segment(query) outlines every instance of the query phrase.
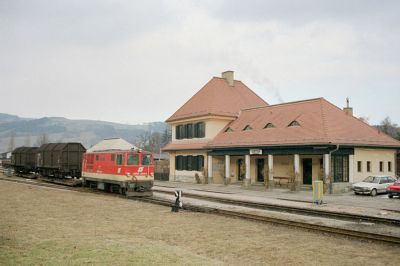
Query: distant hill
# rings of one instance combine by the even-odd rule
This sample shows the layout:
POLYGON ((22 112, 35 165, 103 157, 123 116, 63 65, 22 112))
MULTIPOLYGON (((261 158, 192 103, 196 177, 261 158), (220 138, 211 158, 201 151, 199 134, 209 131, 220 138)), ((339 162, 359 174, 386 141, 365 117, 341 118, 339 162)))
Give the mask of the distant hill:
POLYGON ((155 122, 133 125, 122 124, 102 121, 88 120, 72 120, 61 117, 45 117, 37 119, 26 118, 22 118, 15 115, 0 113, 0 152, 8 151, 11 143, 14 143, 13 147, 24 146, 34 146, 38 144, 41 138, 45 135, 49 142, 81 142, 87 148, 95 144, 104 138, 119 137, 123 138, 130 142, 135 143, 141 135, 149 132, 153 133, 158 132, 162 134, 168 125, 163 122, 155 122))

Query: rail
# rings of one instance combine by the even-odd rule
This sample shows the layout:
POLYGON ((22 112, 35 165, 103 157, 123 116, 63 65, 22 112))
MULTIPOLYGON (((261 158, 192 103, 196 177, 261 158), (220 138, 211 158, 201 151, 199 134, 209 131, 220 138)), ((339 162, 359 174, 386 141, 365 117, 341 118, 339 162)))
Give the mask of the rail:
MULTIPOLYGON (((293 221, 280 218, 263 216, 232 210, 225 210, 209 207, 200 206, 188 203, 185 203, 184 208, 191 211, 211 213, 221 215, 241 218, 249 220, 272 223, 301 228, 314 231, 317 231, 367 240, 373 240, 393 244, 400 245, 400 237, 396 236, 353 230, 343 228, 339 228, 323 225, 318 225, 300 221, 293 221)), ((40 180, 26 180, 22 178, 14 177, 0 177, 0 180, 11 182, 22 183, 64 190, 69 190, 87 193, 92 193, 120 197, 124 197, 118 194, 112 194, 90 189, 79 187, 73 187, 50 183, 40 182, 40 180)), ((166 199, 162 199, 155 197, 148 197, 146 198, 132 198, 136 200, 166 206, 171 206, 171 201, 166 199)), ((187 198, 189 193, 184 193, 187 198)), ((334 218, 333 214, 330 218, 334 218)), ((340 218, 339 214, 336 218, 340 218)))

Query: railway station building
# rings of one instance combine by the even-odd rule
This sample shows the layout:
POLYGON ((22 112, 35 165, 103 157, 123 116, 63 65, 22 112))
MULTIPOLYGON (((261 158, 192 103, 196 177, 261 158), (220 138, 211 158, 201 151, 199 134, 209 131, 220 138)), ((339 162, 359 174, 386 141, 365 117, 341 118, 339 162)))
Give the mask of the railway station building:
POLYGON ((214 77, 170 117, 165 121, 172 126, 172 141, 164 149, 170 156, 170 181, 219 183, 223 184, 239 183, 245 186, 260 184, 272 189, 277 186, 286 186, 293 190, 310 187, 314 180, 324 181, 325 190, 335 193, 347 191, 352 183, 360 181, 370 175, 395 175, 397 150, 400 149, 400 142, 353 116, 353 109, 347 105, 343 110, 323 98, 310 99, 273 105, 269 104, 257 95, 241 81, 234 80, 234 71, 222 72, 222 77, 214 77))

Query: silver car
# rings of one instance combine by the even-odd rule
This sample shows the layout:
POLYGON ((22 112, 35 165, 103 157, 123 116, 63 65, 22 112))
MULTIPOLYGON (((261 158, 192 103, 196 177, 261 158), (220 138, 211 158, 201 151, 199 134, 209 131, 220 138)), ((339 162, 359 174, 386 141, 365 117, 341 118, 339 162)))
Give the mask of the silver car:
POLYGON ((355 194, 370 194, 371 196, 375 196, 379 193, 386 193, 386 190, 388 186, 393 184, 396 180, 396 179, 390 176, 369 176, 361 182, 356 183, 352 185, 352 190, 353 190, 355 194))

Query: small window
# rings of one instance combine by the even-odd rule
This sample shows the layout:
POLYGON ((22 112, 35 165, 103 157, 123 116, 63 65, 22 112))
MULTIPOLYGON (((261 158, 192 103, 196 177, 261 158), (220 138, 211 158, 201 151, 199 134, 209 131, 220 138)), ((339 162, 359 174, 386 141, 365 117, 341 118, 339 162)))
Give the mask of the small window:
POLYGON ((200 171, 203 169, 204 165, 204 157, 202 155, 198 155, 200 156, 197 156, 197 169, 195 170, 200 171))
POLYGON ((289 127, 297 127, 301 125, 295 120, 291 122, 288 126, 289 127))
POLYGON ((196 137, 199 138, 204 138, 205 136, 205 123, 203 122, 199 122, 198 124, 197 122, 198 132, 198 133, 196 137))
POLYGON ((193 124, 187 124, 185 125, 186 129, 186 136, 189 140, 190 139, 194 137, 193 130, 194 126, 193 128, 193 124))
POLYGON ((379 166, 379 171, 382 172, 385 170, 382 168, 384 168, 383 165, 383 161, 380 161, 379 166))
POLYGON ((367 161, 367 172, 371 172, 371 161, 367 161))
POLYGON ((149 154, 142 154, 142 165, 150 165, 151 161, 151 155, 149 154))
POLYGON ((111 161, 114 161, 115 159, 115 154, 111 154, 111 161))
POLYGON ((357 170, 358 172, 362 172, 362 163, 363 162, 359 161, 357 163, 357 170))
POLYGON ((127 159, 127 165, 138 165, 139 163, 139 158, 138 154, 128 154, 127 159))
POLYGON ((183 156, 176 156, 175 161, 175 166, 176 170, 183 170, 183 156))
POLYGON ((392 163, 390 160, 388 163, 388 172, 391 172, 392 170, 392 163))
POLYGON ((224 131, 227 132, 233 132, 233 130, 229 127, 224 131))
POLYGON ((251 125, 247 125, 243 130, 244 131, 248 131, 253 129, 249 126, 251 125))
POLYGON ((267 123, 264 128, 264 129, 267 128, 275 128, 275 126, 271 123, 267 123))
POLYGON ((99 155, 96 155, 96 161, 99 161, 99 155))
POLYGON ((124 154, 117 154, 116 163, 118 165, 123 165, 123 160, 124 162, 123 155, 124 154))
POLYGON ((180 139, 180 127, 178 124, 175 128, 175 137, 176 139, 180 139))

